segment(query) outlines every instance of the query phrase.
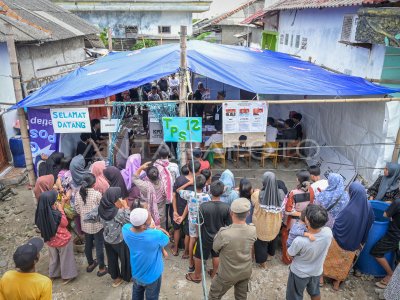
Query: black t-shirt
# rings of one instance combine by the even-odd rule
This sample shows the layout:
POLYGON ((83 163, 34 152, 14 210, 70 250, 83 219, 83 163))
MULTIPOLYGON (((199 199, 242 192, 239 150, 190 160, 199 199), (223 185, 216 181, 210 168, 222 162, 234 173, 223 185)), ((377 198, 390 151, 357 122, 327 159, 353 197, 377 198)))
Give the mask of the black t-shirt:
POLYGON ((303 131, 302 126, 299 122, 294 128, 296 129, 297 139, 298 140, 302 140, 303 138, 303 131))
MULTIPOLYGON (((180 176, 176 179, 173 190, 176 194, 176 199, 177 213, 180 215, 182 215, 186 207, 187 203, 187 201, 186 200, 181 198, 178 191, 178 193, 177 194, 176 190, 181 187, 189 181, 184 175, 180 176)), ((194 191, 194 189, 193 185, 186 187, 185 190, 194 191)))
POLYGON ((224 202, 218 201, 211 201, 200 204, 199 212, 201 227, 201 235, 203 244, 208 245, 212 245, 214 238, 216 234, 220 229, 222 227, 228 226, 232 223, 230 215, 230 206, 224 202))
POLYGON ((400 241, 400 199, 395 199, 391 204, 386 211, 386 216, 392 219, 389 225, 389 228, 387 232, 387 235, 391 236, 396 239, 400 241))
POLYGON ((86 144, 82 141, 80 141, 77 146, 77 155, 81 154, 85 158, 86 164, 90 161, 95 154, 95 153, 91 144, 86 144))

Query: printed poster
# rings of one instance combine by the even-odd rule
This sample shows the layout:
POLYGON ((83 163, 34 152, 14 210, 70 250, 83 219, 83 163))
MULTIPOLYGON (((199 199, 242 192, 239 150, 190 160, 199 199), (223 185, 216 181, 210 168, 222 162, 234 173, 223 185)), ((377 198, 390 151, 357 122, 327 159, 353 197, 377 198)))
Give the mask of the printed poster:
POLYGON ((58 135, 54 131, 51 117, 49 109, 40 109, 28 108, 28 118, 29 126, 30 142, 33 160, 35 166, 35 170, 37 170, 37 163, 40 159, 41 153, 49 157, 53 152, 57 150, 58 142, 58 135))
POLYGON ((268 106, 266 102, 253 101, 251 102, 225 102, 223 105, 223 133, 256 133, 260 132, 265 133, 267 122, 268 110, 268 106))

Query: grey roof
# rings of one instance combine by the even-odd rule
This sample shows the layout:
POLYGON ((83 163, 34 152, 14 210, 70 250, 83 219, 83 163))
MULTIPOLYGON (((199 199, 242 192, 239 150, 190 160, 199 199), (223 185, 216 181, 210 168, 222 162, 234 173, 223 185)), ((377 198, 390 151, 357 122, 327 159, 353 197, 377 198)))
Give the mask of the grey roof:
POLYGON ((9 33, 9 28, 8 30, 7 25, 11 25, 11 32, 15 40, 21 42, 39 41, 50 40, 51 36, 47 33, 34 27, 22 22, 16 20, 16 19, 5 16, 0 14, 0 42, 5 42, 7 33, 9 33))
MULTIPOLYGON (((7 19, 14 19, 16 23, 14 23, 20 31, 27 26, 34 28, 30 31, 32 34, 32 40, 53 40, 51 41, 66 39, 79 36, 84 36, 99 33, 100 30, 96 27, 88 23, 82 19, 66 10, 51 2, 46 0, 2 0, 9 8, 13 12, 17 14, 24 21, 17 21, 10 12, 5 12, 7 19), (27 25, 30 23, 44 29, 42 30, 38 29, 33 26, 27 25), (36 31, 42 32, 46 35, 44 36, 36 31)), ((20 35, 21 41, 29 40, 23 34, 17 34, 15 38, 19 41, 18 37, 20 35)), ((5 30, 0 22, 0 32, 4 32, 5 30)))

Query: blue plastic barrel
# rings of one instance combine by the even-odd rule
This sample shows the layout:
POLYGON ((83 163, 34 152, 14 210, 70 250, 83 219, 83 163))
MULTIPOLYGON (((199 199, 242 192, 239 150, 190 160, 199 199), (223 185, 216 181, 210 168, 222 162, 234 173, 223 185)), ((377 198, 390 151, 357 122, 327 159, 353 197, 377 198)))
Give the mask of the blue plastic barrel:
MULTIPOLYGON (((381 201, 372 200, 370 202, 374 212, 375 216, 375 220, 370 230, 367 241, 356 263, 355 268, 365 274, 372 275, 378 277, 382 277, 386 276, 386 273, 382 267, 378 263, 374 257, 370 255, 370 252, 373 247, 385 234, 388 228, 389 224, 389 219, 383 216, 383 214, 387 208, 388 208, 389 204, 381 201)), ((394 253, 392 252, 386 254, 385 257, 389 263, 393 268, 394 262, 394 253)))
POLYGON ((10 149, 13 157, 13 161, 14 167, 22 168, 26 166, 25 158, 23 149, 23 145, 21 136, 16 136, 11 138, 10 137, 9 143, 10 149))

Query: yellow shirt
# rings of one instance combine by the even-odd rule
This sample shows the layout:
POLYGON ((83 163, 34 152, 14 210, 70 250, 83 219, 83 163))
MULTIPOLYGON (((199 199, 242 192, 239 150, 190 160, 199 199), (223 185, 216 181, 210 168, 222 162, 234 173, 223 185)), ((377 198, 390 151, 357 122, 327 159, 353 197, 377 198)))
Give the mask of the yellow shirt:
POLYGON ((52 281, 47 277, 38 273, 25 273, 19 272, 15 270, 11 270, 6 272, 0 280, 0 300, 52 300, 52 281))

